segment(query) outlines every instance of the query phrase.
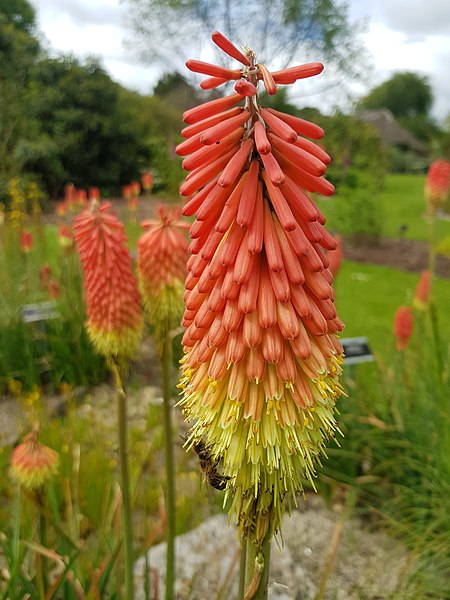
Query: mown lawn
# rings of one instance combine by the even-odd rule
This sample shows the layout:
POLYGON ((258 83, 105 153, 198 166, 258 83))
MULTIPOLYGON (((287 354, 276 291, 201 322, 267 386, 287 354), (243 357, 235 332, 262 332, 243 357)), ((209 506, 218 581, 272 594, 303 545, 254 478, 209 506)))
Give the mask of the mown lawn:
MULTIPOLYGON (((382 354, 394 347, 393 321, 396 310, 400 305, 410 305, 412 300, 419 275, 381 266, 344 261, 335 281, 336 299, 337 310, 340 317, 346 325, 341 337, 365 336, 369 338, 370 346, 374 352, 382 354)), ((434 294, 442 340, 450 340, 450 319, 448 315, 448 308, 450 304, 450 280, 438 279, 434 282, 434 294)))
MULTIPOLYGON (((418 240, 428 240, 428 226, 425 216, 425 208, 424 192, 425 176, 400 174, 389 174, 385 180, 385 185, 380 198, 383 215, 383 229, 382 234, 387 237, 398 237, 401 228, 403 237, 418 240)), ((441 240, 445 237, 450 236, 450 221, 440 220, 436 223, 436 237, 441 240)))
MULTIPOLYGON (((367 231, 367 220, 379 222, 379 235, 394 238, 404 238, 425 241, 429 240, 429 227, 426 216, 426 204, 424 196, 425 175, 389 174, 385 178, 382 192, 374 192, 375 196, 369 195, 364 196, 364 189, 350 195, 344 187, 337 187, 336 195, 319 201, 320 208, 327 217, 329 229, 347 235, 351 235, 357 227, 364 223, 363 231, 367 231)), ((450 240, 450 220, 438 219, 435 230, 436 239, 440 241, 446 238, 450 240)))

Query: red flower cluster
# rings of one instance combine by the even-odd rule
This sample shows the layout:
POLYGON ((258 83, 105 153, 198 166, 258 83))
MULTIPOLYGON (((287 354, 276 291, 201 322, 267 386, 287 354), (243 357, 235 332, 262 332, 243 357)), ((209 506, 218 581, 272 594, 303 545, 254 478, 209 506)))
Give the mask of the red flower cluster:
POLYGON ((268 94, 276 94, 277 86, 321 73, 324 65, 312 63, 271 73, 248 48, 241 52, 217 31, 212 40, 243 67, 232 70, 194 60, 186 62, 188 69, 210 76, 200 84, 205 90, 235 80, 234 93, 186 111, 182 133, 186 140, 177 147, 177 153, 184 157, 183 166, 189 173, 179 192, 189 197, 182 214, 197 216, 190 230, 191 241, 186 284, 183 344, 185 348, 182 406, 188 419, 195 420, 190 439, 193 444, 204 438, 214 458, 223 460, 228 486, 235 494, 233 507, 242 530, 261 542, 269 526, 276 528, 280 522, 284 495, 301 490, 300 473, 311 479, 314 471, 313 462, 336 427, 332 409, 342 390, 338 381, 342 350, 336 335, 343 326, 336 313, 327 252, 336 249, 337 243, 324 227, 325 219, 307 192, 331 195, 335 188, 323 178, 330 158, 323 149, 307 138, 321 139, 323 129, 303 119, 259 106, 258 85, 261 80, 268 94))
POLYGON ((143 321, 140 297, 133 271, 131 255, 126 245, 126 235, 123 225, 114 214, 109 212, 111 206, 109 202, 101 205, 94 203, 91 208, 86 210, 77 217, 74 224, 75 236, 84 273, 88 316, 87 329, 91 339, 99 352, 108 358, 125 359, 132 357, 135 353, 139 343, 143 325, 143 321))
POLYGON ((431 212, 433 212, 441 205, 445 202, 449 195, 450 189, 450 162, 444 159, 438 159, 431 164, 428 171, 425 186, 425 195, 431 212))
POLYGON ((413 332, 414 324, 414 318, 412 310, 410 307, 400 306, 395 313, 394 322, 394 333, 396 340, 396 346, 397 350, 401 351, 406 349, 409 340, 413 332))

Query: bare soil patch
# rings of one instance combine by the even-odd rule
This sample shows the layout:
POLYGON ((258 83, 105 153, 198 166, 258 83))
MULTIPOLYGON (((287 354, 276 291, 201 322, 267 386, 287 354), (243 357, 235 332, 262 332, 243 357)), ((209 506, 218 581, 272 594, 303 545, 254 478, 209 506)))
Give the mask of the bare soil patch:
MULTIPOLYGON (((344 239, 344 257, 349 260, 361 263, 369 263, 397 268, 406 271, 419 273, 428 268, 428 243, 416 240, 385 238, 371 238, 367 237, 355 239, 349 238, 344 239)), ((439 254, 436 259, 436 273, 439 277, 450 278, 450 258, 439 254)))

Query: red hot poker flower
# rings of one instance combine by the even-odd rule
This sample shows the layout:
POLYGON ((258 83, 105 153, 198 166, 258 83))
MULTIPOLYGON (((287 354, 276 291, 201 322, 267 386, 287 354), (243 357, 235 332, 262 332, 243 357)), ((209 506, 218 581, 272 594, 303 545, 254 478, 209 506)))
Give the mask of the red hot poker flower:
POLYGON ((439 159, 432 163, 428 171, 425 186, 425 194, 429 207, 430 212, 432 213, 441 205, 445 202, 449 195, 450 189, 450 162, 444 159, 439 159))
POLYGON ((34 241, 33 234, 28 230, 23 230, 21 234, 20 241, 20 249, 23 253, 27 254, 33 250, 34 246, 34 241))
POLYGON ((22 443, 17 446, 13 451, 9 471, 12 478, 25 487, 30 490, 39 489, 49 479, 55 474, 58 468, 59 458, 56 451, 39 442, 38 435, 38 430, 36 427, 33 431, 26 435, 22 443))
POLYGON ((410 307, 401 306, 397 310, 394 319, 394 333, 396 340, 396 346, 397 350, 402 351, 406 349, 409 340, 413 332, 414 320, 413 312, 410 307))
POLYGON ((178 220, 178 210, 169 211, 164 205, 158 208, 159 219, 142 221, 145 231, 138 243, 138 256, 137 260, 139 283, 147 315, 150 323, 156 329, 156 337, 162 341, 166 332, 179 325, 183 309, 183 282, 186 276, 186 264, 188 253, 188 244, 185 231, 189 229, 190 224, 178 220))
POLYGON ((186 62, 190 69, 216 79, 214 85, 232 81, 236 93, 188 110, 183 117, 188 126, 181 132, 186 139, 176 150, 184 157, 183 167, 190 172, 179 192, 189 198, 182 213, 197 216, 192 228, 185 297, 183 377, 180 386, 183 390, 182 406, 187 419, 193 422, 187 446, 204 444, 214 461, 224 464, 220 488, 233 498, 232 508, 242 533, 258 544, 281 526, 284 498, 294 497, 302 488, 301 477, 314 478, 314 464, 337 429, 333 408, 342 391, 339 381, 343 352, 336 335, 343 328, 333 304, 332 276, 326 251, 335 250, 336 242, 324 227, 325 218, 309 197, 308 192, 331 195, 335 188, 323 178, 329 158, 325 151, 306 138, 321 139, 324 130, 302 119, 259 106, 258 86, 261 82, 269 94, 276 94, 277 86, 320 73, 323 65, 314 63, 273 73, 258 62, 250 49, 239 50, 218 31, 212 41, 244 66, 232 70, 195 61, 186 62))
POLYGON ((413 300, 413 305, 415 309, 421 310, 425 310, 428 306, 430 301, 431 279, 430 271, 426 270, 422 272, 419 280, 416 287, 413 300))
POLYGON ((99 352, 109 359, 125 361, 133 356, 137 350, 143 326, 143 320, 140 297, 133 271, 131 256, 127 247, 124 226, 110 210, 110 203, 94 204, 84 211, 76 218, 74 226, 76 241, 84 274, 84 281, 88 313, 87 330, 92 342, 99 352))

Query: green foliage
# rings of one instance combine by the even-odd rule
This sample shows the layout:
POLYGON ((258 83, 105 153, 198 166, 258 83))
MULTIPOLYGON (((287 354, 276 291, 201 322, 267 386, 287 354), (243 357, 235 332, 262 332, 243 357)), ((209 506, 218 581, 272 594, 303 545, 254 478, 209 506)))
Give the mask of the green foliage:
POLYGON ((387 529, 399 537, 410 553, 400 576, 395 598, 444 598, 450 595, 448 575, 450 564, 450 554, 447 542, 450 531, 450 517, 446 508, 450 491, 450 447, 448 401, 448 379, 450 360, 446 346, 433 335, 433 323, 437 314, 431 309, 415 315, 415 332, 405 352, 386 351, 377 354, 377 365, 358 367, 356 375, 348 372, 356 380, 347 382, 348 398, 341 403, 341 426, 346 437, 341 450, 331 450, 330 462, 324 470, 328 477, 358 490, 363 514, 369 511, 382 519, 387 529))
POLYGON ((26 133, 29 120, 26 92, 30 81, 30 67, 36 62, 39 50, 38 42, 31 33, 34 26, 34 11, 27 1, 16 1, 2 0, 0 7, 0 114, 0 188, 7 177, 17 174, 21 167, 21 162, 15 154, 16 145, 21 136, 26 133))
POLYGON ((180 111, 184 111, 195 106, 204 100, 204 95, 195 88, 189 84, 186 78, 177 72, 170 72, 162 75, 153 90, 154 95, 161 99, 172 107, 180 111))
POLYGON ((337 114, 331 117, 320 116, 315 121, 325 129, 324 145, 333 160, 327 172, 327 178, 335 185, 337 192, 334 198, 322 202, 326 214, 331 216, 331 228, 345 235, 368 234, 374 236, 382 235, 383 213, 380 207, 380 193, 385 175, 386 157, 377 131, 369 124, 342 114, 337 114))
POLYGON ((40 174, 47 188, 55 195, 69 179, 78 187, 97 186, 109 193, 118 190, 122 184, 138 176, 140 163, 148 163, 148 152, 143 142, 137 125, 121 101, 118 85, 113 82, 96 61, 92 60, 83 65, 71 58, 44 59, 35 66, 32 91, 29 98, 30 109, 39 125, 31 138, 22 141, 21 150, 27 169, 40 174))
POLYGON ((9 225, 0 229, 0 295, 1 299, 0 316, 0 390, 4 390, 11 379, 21 384, 26 391, 37 385, 53 389, 66 385, 90 385, 104 379, 106 370, 104 361, 92 348, 84 328, 85 316, 80 268, 75 254, 67 254, 58 245, 56 228, 44 229, 38 226, 31 227, 35 246, 27 255, 19 252, 19 234, 9 225), (22 322, 22 308, 24 304, 49 301, 48 293, 39 281, 39 271, 45 265, 49 265, 53 279, 59 287, 60 293, 56 300, 55 312, 60 316, 56 319, 27 323, 22 322))
POLYGON ((420 115, 428 115, 432 105, 433 99, 432 90, 427 77, 413 72, 400 72, 395 74, 388 80, 375 88, 359 102, 361 108, 370 109, 388 108, 395 117, 416 117, 420 115))

